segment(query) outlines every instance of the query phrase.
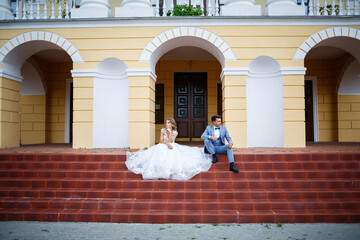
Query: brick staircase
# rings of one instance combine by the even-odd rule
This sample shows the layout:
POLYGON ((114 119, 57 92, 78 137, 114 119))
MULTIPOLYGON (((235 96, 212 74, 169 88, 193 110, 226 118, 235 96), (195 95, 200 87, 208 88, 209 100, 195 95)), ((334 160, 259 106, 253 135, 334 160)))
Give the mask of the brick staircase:
POLYGON ((132 222, 155 223, 232 223, 319 222, 360 222, 360 153, 350 153, 268 154, 235 154, 235 161, 240 173, 236 174, 228 171, 228 164, 225 156, 220 156, 220 161, 212 166, 210 171, 202 173, 187 181, 157 180, 142 180, 140 176, 129 172, 124 163, 126 155, 88 154, 12 154, 0 154, 0 221, 63 221, 86 222, 132 222))

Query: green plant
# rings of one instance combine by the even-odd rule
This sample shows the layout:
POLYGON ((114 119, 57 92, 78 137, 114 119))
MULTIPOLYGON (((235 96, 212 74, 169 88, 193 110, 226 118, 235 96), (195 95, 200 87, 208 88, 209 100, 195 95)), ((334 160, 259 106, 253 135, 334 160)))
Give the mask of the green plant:
MULTIPOLYGON (((175 5, 173 10, 172 12, 172 16, 199 16, 203 15, 203 11, 200 9, 202 8, 194 7, 191 5, 175 5)), ((170 16, 171 12, 169 11, 167 14, 167 16, 170 16)))
POLYGON ((282 227, 283 225, 283 224, 279 222, 278 224, 277 222, 277 227, 282 227))
MULTIPOLYGON (((326 6, 326 10, 328 13, 328 15, 331 15, 332 11, 332 5, 330 4, 326 6)), ((339 5, 335 5, 335 15, 339 15, 339 5)), ((319 10, 321 15, 324 15, 324 7, 320 7, 319 10)))

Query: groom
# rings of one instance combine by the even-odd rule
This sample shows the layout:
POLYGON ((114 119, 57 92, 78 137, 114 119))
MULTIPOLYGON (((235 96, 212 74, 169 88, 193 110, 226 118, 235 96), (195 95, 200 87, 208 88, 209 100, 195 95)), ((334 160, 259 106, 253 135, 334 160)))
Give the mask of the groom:
POLYGON ((227 152, 229 162, 230 166, 230 171, 239 172, 234 165, 233 146, 232 140, 225 126, 221 126, 222 122, 221 121, 221 116, 217 115, 213 115, 211 119, 213 125, 206 128, 204 132, 200 137, 205 140, 204 151, 213 155, 213 159, 212 162, 214 163, 218 162, 218 158, 216 154, 221 154, 227 152), (224 138, 226 138, 228 143, 226 146, 224 138))

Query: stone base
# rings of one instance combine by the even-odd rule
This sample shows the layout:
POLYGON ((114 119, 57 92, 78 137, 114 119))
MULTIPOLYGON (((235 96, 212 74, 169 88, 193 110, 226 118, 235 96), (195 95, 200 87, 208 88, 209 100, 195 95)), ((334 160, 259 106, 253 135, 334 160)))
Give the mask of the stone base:
POLYGON ((153 8, 149 7, 142 7, 136 6, 138 7, 116 7, 115 10, 115 17, 151 17, 155 16, 153 8))
POLYGON ((221 15, 224 16, 260 16, 261 14, 261 5, 233 5, 229 6, 225 6, 221 7, 221 15))
POLYGON ((103 8, 89 7, 82 7, 78 8, 75 8, 71 9, 71 18, 103 18, 112 17, 112 14, 110 9, 103 8))
POLYGON ((14 19, 14 15, 9 11, 2 9, 0 11, 0 20, 12 20, 14 19))
POLYGON ((272 4, 266 7, 263 15, 274 16, 302 16, 306 15, 305 10, 305 6, 290 4, 286 4, 282 3, 280 4, 272 4))

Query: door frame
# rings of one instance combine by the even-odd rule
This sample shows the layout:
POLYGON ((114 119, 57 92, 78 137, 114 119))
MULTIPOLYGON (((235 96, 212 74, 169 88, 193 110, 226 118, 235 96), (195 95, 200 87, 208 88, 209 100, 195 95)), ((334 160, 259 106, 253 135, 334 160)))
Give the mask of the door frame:
POLYGON ((70 95, 71 97, 70 91, 72 90, 71 87, 71 83, 73 83, 73 78, 67 78, 66 81, 66 103, 65 120, 65 143, 70 143, 70 134, 73 134, 71 133, 70 132, 70 128, 71 130, 70 124, 72 124, 70 120, 71 112, 69 111, 71 111, 70 107, 71 105, 70 100, 71 102, 70 95))
MULTIPOLYGON (((312 82, 312 86, 313 106, 313 117, 314 135, 314 142, 319 142, 318 116, 318 105, 317 86, 317 76, 305 76, 305 81, 310 81, 312 82)), ((304 89, 305 87, 305 82, 304 84, 304 89)), ((305 99, 304 100, 305 102, 305 99)))
MULTIPOLYGON (((173 74, 173 94, 174 92, 173 99, 173 104, 174 120, 175 118, 176 111, 175 106, 175 74, 178 73, 206 73, 206 118, 206 127, 208 124, 208 89, 209 84, 208 79, 209 81, 208 74, 209 76, 208 71, 174 71, 173 74)), ((198 139, 196 138, 191 138, 190 136, 189 141, 194 141, 191 139, 198 139)), ((180 138, 183 139, 185 138, 180 138)), ((179 140, 182 141, 184 140, 179 140)))

